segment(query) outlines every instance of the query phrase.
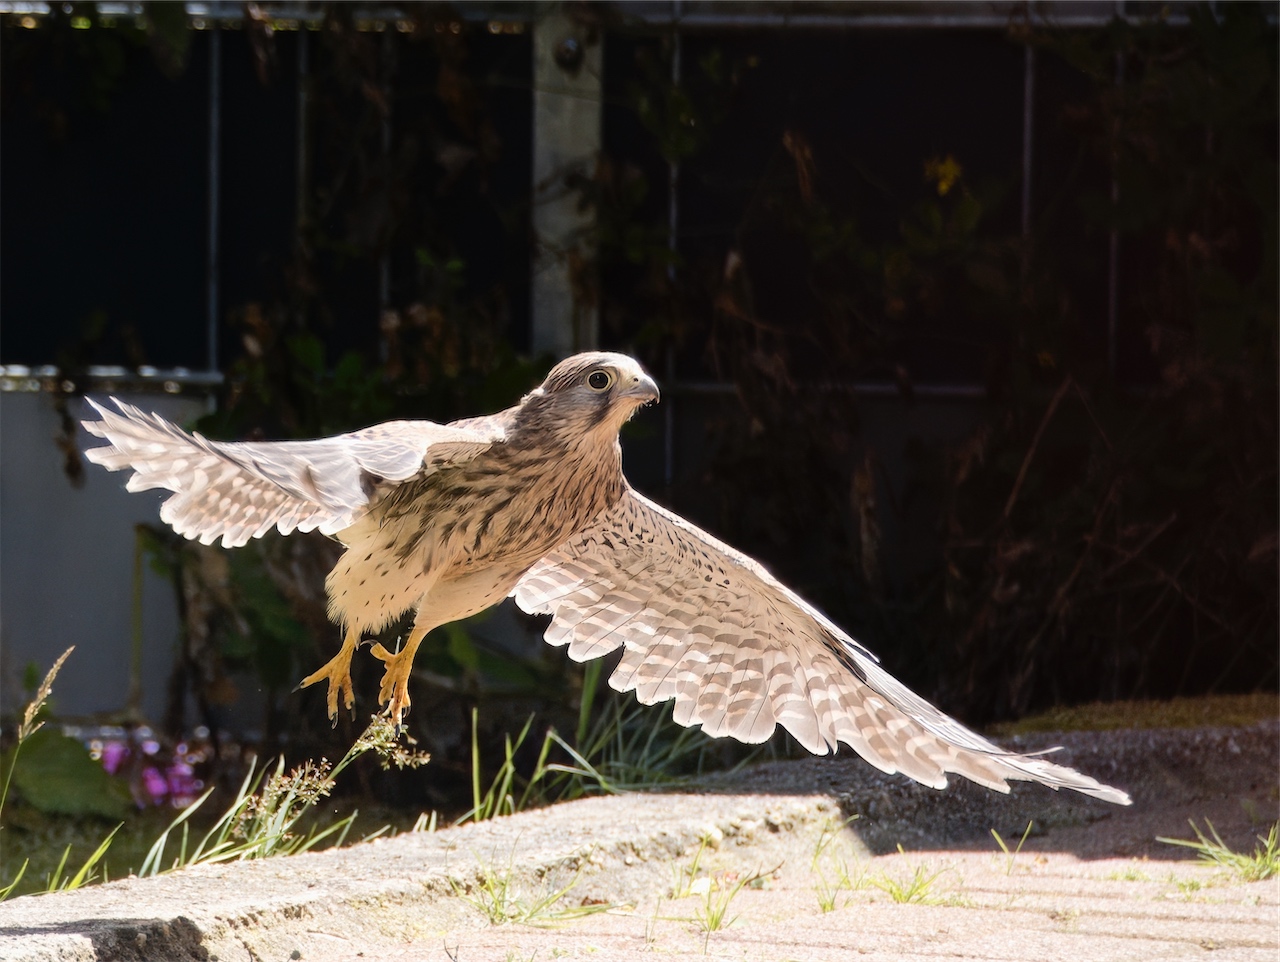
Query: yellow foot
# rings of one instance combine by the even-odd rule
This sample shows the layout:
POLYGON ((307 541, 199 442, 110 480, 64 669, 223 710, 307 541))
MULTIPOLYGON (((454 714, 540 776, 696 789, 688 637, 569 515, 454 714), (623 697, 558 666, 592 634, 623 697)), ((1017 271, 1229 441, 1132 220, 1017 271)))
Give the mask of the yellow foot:
POLYGON ((379 693, 379 704, 387 704, 387 714, 398 730, 401 725, 404 713, 408 711, 411 701, 408 689, 408 684, 416 645, 409 646, 397 653, 393 653, 377 642, 372 649, 372 654, 386 665, 379 693))
POLYGON ((350 670, 350 663, 355 644, 345 644, 338 654, 320 669, 302 680, 294 690, 298 691, 322 680, 328 680, 327 702, 328 716, 334 728, 337 722, 338 698, 340 693, 344 695, 344 707, 354 715, 354 696, 350 670))

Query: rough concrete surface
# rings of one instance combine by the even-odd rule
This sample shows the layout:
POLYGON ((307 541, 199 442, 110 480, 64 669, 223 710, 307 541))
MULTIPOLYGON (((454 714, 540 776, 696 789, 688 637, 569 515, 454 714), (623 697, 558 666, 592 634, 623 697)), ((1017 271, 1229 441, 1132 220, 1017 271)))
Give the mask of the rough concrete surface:
POLYGON ((125 880, 64 894, 20 898, 0 905, 0 960, 350 960, 510 960, 702 955, 748 960, 1162 960, 1166 959, 1273 960, 1280 956, 1280 878, 1247 884, 1195 861, 1192 852, 1157 842, 1155 836, 1191 837, 1187 819, 1209 820, 1234 848, 1249 850, 1277 817, 1280 720, 1245 727, 1113 732, 1034 737, 1018 748, 1064 744, 1062 760, 1132 792, 1131 809, 1027 784, 1004 796, 962 783, 940 793, 879 773, 853 757, 775 763, 709 781, 694 791, 587 799, 478 825, 389 838, 341 850, 257 862, 202 867, 159 878, 125 880), (529 922, 492 923, 483 905, 528 906, 568 889, 529 922), (897 902, 914 885, 922 888, 916 901, 897 902), (989 832, 998 831, 1011 851, 1003 854, 989 832), (1013 854, 1029 819, 1034 833, 1013 854))

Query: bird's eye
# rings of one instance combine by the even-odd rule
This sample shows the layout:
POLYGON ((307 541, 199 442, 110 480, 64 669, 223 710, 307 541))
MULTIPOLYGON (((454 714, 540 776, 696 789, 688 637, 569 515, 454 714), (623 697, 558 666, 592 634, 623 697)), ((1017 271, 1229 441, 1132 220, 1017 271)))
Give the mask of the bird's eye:
POLYGON ((599 391, 607 390, 612 384, 614 379, 612 375, 605 371, 601 370, 597 370, 588 375, 587 380, 588 385, 594 390, 599 391))

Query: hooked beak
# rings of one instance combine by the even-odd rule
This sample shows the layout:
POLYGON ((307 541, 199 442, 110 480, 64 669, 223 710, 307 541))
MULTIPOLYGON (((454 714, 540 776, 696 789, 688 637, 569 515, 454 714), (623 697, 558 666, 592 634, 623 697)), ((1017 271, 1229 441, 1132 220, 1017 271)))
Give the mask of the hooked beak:
POLYGON ((632 377, 630 383, 623 388, 621 395, 628 398, 635 398, 638 403, 645 404, 657 402, 661 396, 659 390, 653 379, 646 374, 640 373, 632 377))

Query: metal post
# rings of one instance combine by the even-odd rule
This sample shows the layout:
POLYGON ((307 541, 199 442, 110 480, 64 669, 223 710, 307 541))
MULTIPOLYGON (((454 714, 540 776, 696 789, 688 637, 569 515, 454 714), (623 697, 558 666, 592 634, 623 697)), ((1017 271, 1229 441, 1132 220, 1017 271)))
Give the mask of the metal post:
MULTIPOLYGON (((307 230, 310 220, 310 149, 309 126, 310 104, 310 37, 306 21, 300 21, 296 70, 295 191, 295 219, 293 243, 293 255, 300 271, 308 256, 307 230)), ((307 307, 304 298, 293 298, 293 308, 296 322, 305 326, 307 307)))
MULTIPOLYGON (((1114 381, 1117 371, 1118 300, 1119 286, 1119 232, 1113 221, 1118 213, 1120 190, 1118 167, 1118 142, 1119 132, 1118 127, 1112 131, 1111 173, 1110 197, 1113 223, 1108 235, 1108 318, 1107 341, 1108 373, 1114 381)), ((1115 58, 1115 82, 1118 90, 1123 87, 1125 74, 1124 51, 1117 51, 1115 58)), ((1123 0, 1117 0, 1117 16, 1123 16, 1123 0)))
POLYGON ((210 372, 218 371, 219 361, 219 298, 220 276, 219 233, 221 119, 221 30, 215 19, 210 32, 210 42, 208 146, 207 243, 206 262, 207 332, 207 367, 210 372))
POLYGON ((296 182, 295 205, 295 242, 300 245, 303 230, 308 220, 309 166, 308 132, 309 102, 310 47, 309 32, 304 23, 298 34, 298 55, 296 73, 297 100, 296 105, 296 147, 295 166, 296 182))
MULTIPOLYGON (((667 277, 673 296, 675 291, 676 271, 674 256, 678 247, 679 206, 678 197, 680 168, 678 160, 673 159, 669 162, 668 181, 668 247, 673 256, 667 267, 667 277)), ((674 483, 675 467, 675 397, 668 394, 663 407, 664 428, 663 476, 665 486, 669 488, 674 483)), ((681 0, 672 0, 672 51, 671 78, 673 86, 679 86, 681 79, 682 39, 680 29, 681 0)), ((676 379, 674 347, 669 342, 666 348, 664 362, 664 379, 668 385, 674 384, 676 379)))
POLYGON ((1021 232, 1023 243, 1023 269, 1024 275, 1029 267, 1032 213, 1031 215, 1034 128, 1035 62, 1035 49, 1029 41, 1025 47, 1022 164, 1021 219, 1021 232))
MULTIPOLYGON (((381 143, 384 189, 390 192, 390 180, 392 137, 391 101, 393 90, 391 79, 393 68, 393 31, 388 30, 383 33, 382 41, 383 93, 386 110, 383 115, 381 125, 381 143)), ((379 257, 379 312, 387 310, 391 300, 391 266, 389 236, 379 257)), ((385 337, 380 340, 380 350, 383 354, 384 362, 387 348, 385 337)))
POLYGON ((558 357, 595 346, 598 334, 598 311, 592 281, 580 273, 594 261, 595 212, 582 207, 579 194, 567 183, 572 176, 591 178, 601 144, 601 86, 602 44, 599 39, 589 42, 588 34, 556 4, 536 21, 533 32, 533 230, 536 243, 531 271, 532 346, 535 353, 549 353, 558 357))

